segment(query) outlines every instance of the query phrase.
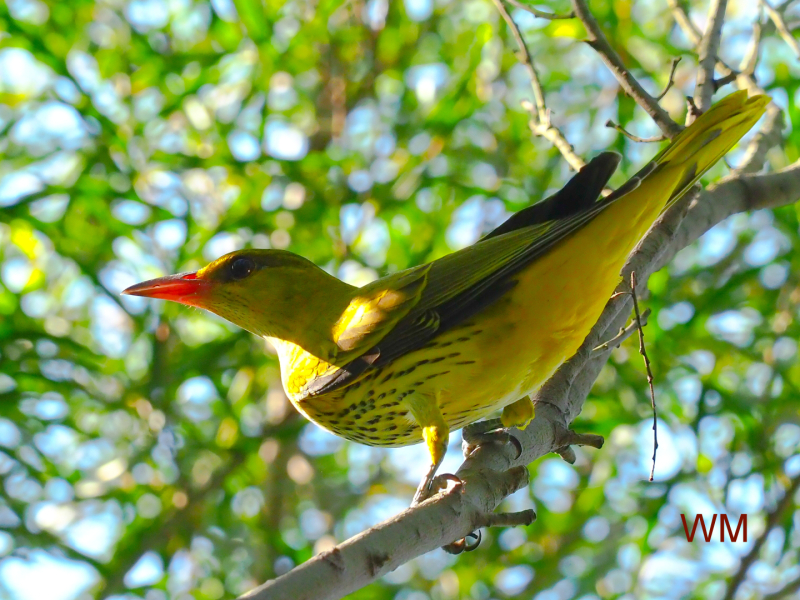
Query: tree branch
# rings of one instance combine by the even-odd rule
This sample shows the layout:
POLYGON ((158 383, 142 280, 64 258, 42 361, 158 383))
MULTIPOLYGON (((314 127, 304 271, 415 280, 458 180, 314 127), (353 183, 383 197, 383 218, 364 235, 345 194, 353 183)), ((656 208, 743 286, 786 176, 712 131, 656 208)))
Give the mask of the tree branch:
MULTIPOLYGON (((676 21, 693 46, 698 47, 701 41, 702 36, 697 28, 692 22, 678 0, 667 0, 676 21)), ((724 62, 717 57, 716 70, 724 77, 733 76, 739 88, 747 90, 752 95, 766 92, 758 86, 751 72, 737 72, 724 62)))
POLYGON ((763 596, 763 600, 784 600, 788 598, 793 594, 800 590, 800 577, 797 577, 784 588, 774 593, 763 596))
POLYGON ((771 103, 767 108, 764 124, 761 129, 752 140, 746 150, 742 165, 733 171, 736 174, 754 173, 760 171, 766 162, 766 154, 772 148, 781 144, 783 140, 782 132, 784 124, 784 114, 776 104, 771 103))
MULTIPOLYGON (((727 4, 727 0, 712 0, 709 12, 709 22, 706 32, 701 41, 698 49, 699 59, 699 66, 694 97, 695 104, 701 112, 707 110, 711 105, 711 101, 714 91, 714 76, 716 59, 720 44, 721 32, 724 21, 727 4)), ((692 116, 691 110, 688 117, 692 116)))
POLYGON ((800 487, 800 476, 792 479, 789 487, 785 492, 783 497, 772 512, 768 514, 766 519, 765 528, 761 536, 756 540, 748 554, 744 556, 740 563, 739 567, 728 587, 724 600, 733 600, 734 597, 739 587, 746 577, 750 567, 758 558, 762 547, 766 541, 770 532, 783 518, 787 510, 792 507, 794 500, 794 495, 800 487))
POLYGON ((645 326, 652 311, 648 307, 640 316, 639 320, 634 319, 625 327, 620 329, 619 333, 613 338, 593 349, 594 351, 605 350, 612 348, 617 348, 634 333, 638 331, 639 325, 645 326))
POLYGON ((760 3, 775 26, 778 32, 785 42, 792 50, 799 59, 800 57, 800 44, 797 39, 793 36, 783 17, 783 15, 765 0, 761 0, 760 3))
POLYGON ((620 57, 611 46, 588 7, 586 0, 572 0, 573 10, 586 28, 589 36, 587 42, 600 56, 603 61, 614 75, 626 93, 634 99, 651 117, 667 137, 671 138, 678 134, 682 129, 658 103, 657 99, 649 94, 624 66, 620 57))
POLYGON ((612 120, 608 120, 605 125, 606 127, 614 129, 632 141, 639 143, 655 143, 664 141, 668 139, 665 135, 661 135, 644 138, 632 134, 623 128, 623 127, 612 120))
POLYGON ((575 17, 574 11, 561 15, 554 13, 545 12, 522 3, 517 0, 507 0, 511 5, 528 12, 539 18, 550 20, 558 20, 571 19, 575 17))
MULTIPOLYGON (((340 598, 366 585, 415 557, 464 537, 475 529, 496 519, 490 515, 505 497, 527 484, 527 464, 548 453, 574 443, 599 443, 598 439, 575 435, 567 428, 580 412, 591 387, 611 352, 611 348, 594 351, 609 335, 623 327, 630 313, 630 294, 611 299, 597 323, 575 356, 566 362, 535 396, 537 416, 525 430, 515 432, 524 450, 518 458, 512 446, 484 445, 466 459, 456 474, 466 483, 438 495, 340 544, 330 551, 318 555, 275 580, 269 581, 242 597, 252 600, 331 600, 340 598)), ((632 270, 637 274, 638 287, 643 289, 650 274, 664 266, 677 252, 728 216, 747 210, 782 206, 800 198, 800 165, 800 160, 778 173, 730 176, 713 189, 678 203, 657 222, 633 253, 623 272, 628 279, 632 270)), ((628 291, 624 282, 619 291, 628 291)))
MULTIPOLYGON (((568 163, 577 173, 586 163, 575 153, 574 149, 559 129, 553 126, 550 119, 550 113, 546 106, 543 89, 529 50, 516 23, 506 9, 502 0, 492 0, 500 14, 510 29, 518 47, 518 59, 524 65, 531 79, 531 84, 535 105, 527 101, 523 102, 523 106, 531 115, 529 126, 534 135, 543 137, 549 141, 557 148, 568 163)), ((517 7, 518 3, 510 2, 517 7)))
POLYGON ((758 60, 761 39, 765 29, 757 19, 753 24, 753 33, 750 44, 741 62, 740 67, 741 72, 752 77, 754 75, 758 60))
POLYGON ((674 84, 674 79, 677 67, 681 60, 681 56, 673 58, 667 84, 663 90, 655 99, 658 101, 662 100, 673 86, 674 84))
MULTIPOLYGON (((748 148, 742 166, 735 170, 735 174, 759 172, 765 163, 767 151, 782 142, 783 117, 782 110, 772 102, 767 108, 765 123, 761 130, 755 137, 748 148)), ((766 93, 755 81, 754 74, 761 37, 766 33, 767 26, 762 26, 756 21, 750 46, 744 56, 738 72, 733 69, 721 60, 717 59, 716 70, 725 78, 734 77, 738 88, 747 90, 750 95, 766 93)), ((692 44, 696 46, 700 43, 701 37, 699 31, 691 21, 678 0, 668 0, 671 10, 676 21, 692 44)))

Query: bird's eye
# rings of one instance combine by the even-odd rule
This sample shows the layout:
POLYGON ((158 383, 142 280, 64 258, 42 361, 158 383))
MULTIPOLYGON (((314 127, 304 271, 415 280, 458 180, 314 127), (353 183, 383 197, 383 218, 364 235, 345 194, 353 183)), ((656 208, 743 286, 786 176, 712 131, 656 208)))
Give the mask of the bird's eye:
POLYGON ((240 280, 245 278, 255 270, 255 264, 250 258, 238 258, 230 264, 230 272, 233 279, 240 280))

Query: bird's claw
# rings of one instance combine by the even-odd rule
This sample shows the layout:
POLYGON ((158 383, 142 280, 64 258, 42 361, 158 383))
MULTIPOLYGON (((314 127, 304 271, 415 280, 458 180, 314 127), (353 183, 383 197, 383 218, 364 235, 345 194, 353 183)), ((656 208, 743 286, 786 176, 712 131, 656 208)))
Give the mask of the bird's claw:
POLYGON ((456 475, 448 473, 442 473, 431 479, 427 486, 422 488, 418 489, 412 501, 411 506, 414 507, 444 490, 448 489, 448 483, 454 484, 450 491, 454 491, 460 488, 464 485, 464 481, 456 475))
POLYGON ((456 488, 464 485, 464 481, 456 475, 449 473, 444 473, 437 476, 434 480, 433 486, 432 487, 439 491, 447 487, 447 482, 453 482, 456 488))
POLYGON ((480 530, 472 532, 466 536, 452 543, 442 547, 447 552, 450 554, 457 555, 463 552, 471 552, 478 548, 482 539, 482 535, 480 530), (473 542, 467 541, 472 537, 475 541, 473 542))
POLYGON ((483 431, 468 431, 466 428, 462 433, 463 440, 462 447, 465 457, 471 456, 479 447, 490 443, 503 445, 510 444, 514 446, 516 453, 515 460, 521 456, 523 451, 522 445, 518 438, 510 433, 506 428, 499 428, 483 431))

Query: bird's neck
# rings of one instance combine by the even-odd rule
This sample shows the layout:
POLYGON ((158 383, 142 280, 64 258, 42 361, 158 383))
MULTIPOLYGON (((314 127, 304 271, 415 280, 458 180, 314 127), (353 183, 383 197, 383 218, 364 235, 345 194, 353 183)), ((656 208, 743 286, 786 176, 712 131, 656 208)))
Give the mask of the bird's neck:
POLYGON ((270 331, 260 332, 277 350, 282 363, 291 362, 290 357, 297 357, 300 350, 325 361, 334 362, 338 349, 333 339, 334 326, 353 298, 357 289, 343 282, 319 269, 305 275, 302 287, 287 291, 283 298, 285 304, 281 313, 287 318, 271 323, 270 331))

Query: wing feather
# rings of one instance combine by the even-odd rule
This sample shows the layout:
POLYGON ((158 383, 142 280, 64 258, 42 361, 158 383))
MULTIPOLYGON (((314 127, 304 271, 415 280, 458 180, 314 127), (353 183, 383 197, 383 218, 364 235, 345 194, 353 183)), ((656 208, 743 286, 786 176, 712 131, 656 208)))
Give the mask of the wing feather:
POLYGON ((426 265, 388 276, 364 287, 345 312, 334 329, 334 340, 343 352, 370 358, 364 360, 354 359, 324 382, 318 381, 311 393, 316 394, 327 392, 347 384, 370 367, 385 365, 406 353, 424 345, 435 336, 463 321, 499 299, 515 285, 513 274, 588 221, 604 207, 597 198, 620 159, 615 153, 603 153, 592 161, 559 192, 541 203, 519 212, 476 244, 426 265))

